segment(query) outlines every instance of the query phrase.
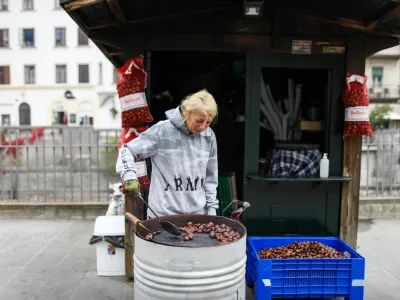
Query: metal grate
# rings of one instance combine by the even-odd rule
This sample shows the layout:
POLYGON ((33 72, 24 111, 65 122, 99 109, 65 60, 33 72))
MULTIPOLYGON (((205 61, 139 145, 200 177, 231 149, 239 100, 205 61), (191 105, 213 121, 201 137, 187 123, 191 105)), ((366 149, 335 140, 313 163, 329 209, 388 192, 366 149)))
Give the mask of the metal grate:
POLYGON ((115 164, 117 157, 117 152, 116 148, 121 131, 113 129, 107 130, 95 130, 91 127, 72 127, 62 126, 44 127, 40 135, 40 128, 26 126, 22 127, 11 127, 3 128, 0 162, 0 201, 33 202, 107 202, 110 193, 109 184, 117 183, 121 181, 115 170, 115 164))

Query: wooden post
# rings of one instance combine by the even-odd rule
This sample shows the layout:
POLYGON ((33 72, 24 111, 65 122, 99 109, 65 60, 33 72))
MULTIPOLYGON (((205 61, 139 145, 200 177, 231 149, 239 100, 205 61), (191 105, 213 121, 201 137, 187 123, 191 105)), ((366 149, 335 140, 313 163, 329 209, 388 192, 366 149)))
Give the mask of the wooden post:
MULTIPOLYGON (((359 213, 359 201, 360 179, 361 160, 362 140, 361 136, 345 137, 344 140, 343 174, 343 176, 349 176, 353 179, 348 183, 343 183, 341 206, 340 229, 340 238, 350 245, 353 249, 357 248, 358 219, 359 213)), ((364 36, 352 36, 348 38, 347 49, 347 71, 353 73, 364 74, 365 70, 366 50, 366 40, 364 36)))
MULTIPOLYGON (((125 272, 127 277, 127 281, 129 282, 133 282, 133 273, 134 263, 133 259, 134 251, 134 245, 133 226, 130 222, 126 220, 125 223, 125 272)), ((134 196, 130 194, 126 194, 125 197, 125 212, 128 212, 134 215, 134 196)))
MULTIPOLYGON (((126 220, 125 227, 125 270, 127 278, 128 283, 134 283, 134 237, 133 226, 130 222, 126 220)), ((142 201, 136 199, 136 197, 131 194, 125 194, 125 212, 128 212, 135 216, 141 220, 145 220, 145 210, 146 208, 142 201)), ((146 195, 143 196, 146 198, 146 195)))

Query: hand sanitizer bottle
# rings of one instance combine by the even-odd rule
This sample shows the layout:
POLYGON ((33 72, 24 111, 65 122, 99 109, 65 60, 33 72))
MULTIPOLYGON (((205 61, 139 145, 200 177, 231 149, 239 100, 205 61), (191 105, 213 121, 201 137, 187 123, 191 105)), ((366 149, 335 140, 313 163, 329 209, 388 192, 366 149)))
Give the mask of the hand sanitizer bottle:
POLYGON ((326 153, 324 153, 324 155, 320 162, 320 177, 323 178, 328 178, 329 174, 329 160, 326 153))

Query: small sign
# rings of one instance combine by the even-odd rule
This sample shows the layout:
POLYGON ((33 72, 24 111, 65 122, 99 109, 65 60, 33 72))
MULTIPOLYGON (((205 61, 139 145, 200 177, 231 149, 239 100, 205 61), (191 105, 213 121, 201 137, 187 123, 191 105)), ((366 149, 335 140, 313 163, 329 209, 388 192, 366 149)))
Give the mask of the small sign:
POLYGON ((292 43, 292 54, 311 54, 312 48, 312 41, 308 40, 293 40, 292 43))
POLYGON ((323 53, 328 54, 343 54, 345 51, 345 47, 343 46, 324 46, 323 49, 323 53))
POLYGON ((115 255, 116 253, 116 252, 115 248, 111 245, 109 243, 108 248, 108 255, 115 255))
POLYGON ((142 177, 147 175, 147 170, 146 163, 145 161, 135 162, 135 168, 137 177, 142 177))

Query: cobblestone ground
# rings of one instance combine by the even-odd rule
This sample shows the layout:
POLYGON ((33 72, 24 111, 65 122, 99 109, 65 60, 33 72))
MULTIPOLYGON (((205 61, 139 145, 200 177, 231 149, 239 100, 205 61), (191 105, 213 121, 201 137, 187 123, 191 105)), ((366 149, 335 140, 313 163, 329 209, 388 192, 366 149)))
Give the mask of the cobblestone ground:
MULTIPOLYGON (((106 278, 97 276, 95 247, 88 244, 93 232, 94 221, 67 220, 12 220, 0 219, 0 299, 25 300, 88 300, 92 299, 101 300, 133 299, 133 287, 125 284, 124 278, 106 278)), ((367 258, 367 268, 365 288, 365 300, 395 300, 400 299, 400 259, 397 253, 400 246, 400 221, 391 220, 381 221, 364 221, 360 224, 359 233, 359 252, 367 258)), ((250 292, 247 300, 253 299, 250 292)))

